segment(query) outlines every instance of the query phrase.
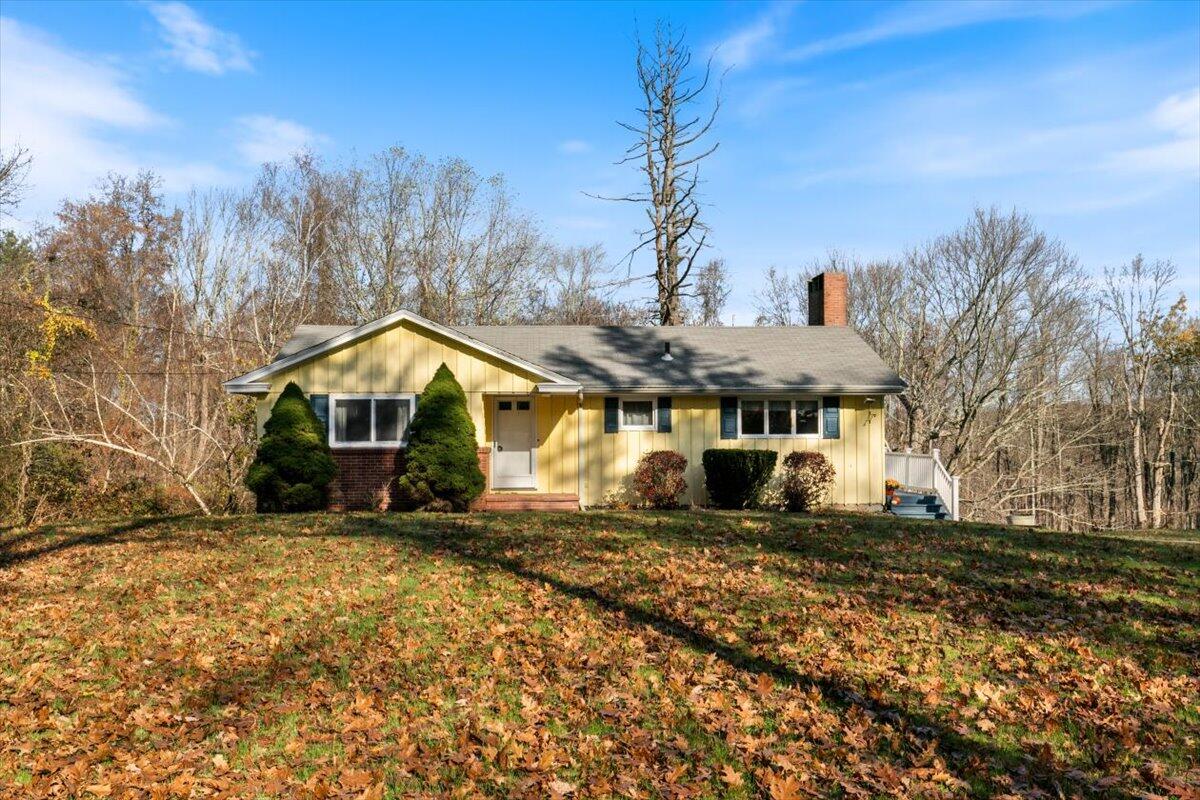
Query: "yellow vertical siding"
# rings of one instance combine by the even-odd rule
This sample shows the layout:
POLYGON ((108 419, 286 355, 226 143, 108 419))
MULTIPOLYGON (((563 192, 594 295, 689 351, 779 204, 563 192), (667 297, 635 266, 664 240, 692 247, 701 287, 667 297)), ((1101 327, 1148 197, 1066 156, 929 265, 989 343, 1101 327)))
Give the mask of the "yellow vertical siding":
POLYGON ((673 398, 672 431, 668 434, 633 431, 604 434, 603 429, 604 397, 587 395, 584 402, 585 482, 584 502, 590 506, 630 500, 630 478, 641 455, 652 450, 669 449, 682 453, 688 460, 686 476, 689 488, 686 502, 701 504, 707 503, 702 462, 703 450, 716 447, 773 450, 783 456, 793 451, 812 450, 824 453, 834 465, 837 474, 831 500, 836 503, 853 505, 883 503, 883 419, 881 398, 875 398, 871 405, 862 397, 842 397, 841 437, 837 439, 796 438, 723 440, 719 438, 720 400, 714 396, 677 396, 673 398))
MULTIPOLYGON (((883 418, 881 397, 869 404, 861 397, 842 397, 841 438, 835 440, 810 438, 725 440, 719 439, 719 397, 680 395, 673 398, 672 433, 642 431, 603 434, 603 396, 586 396, 581 409, 575 395, 536 395, 534 401, 537 437, 537 491, 570 494, 578 492, 582 458, 585 484, 582 501, 591 506, 629 498, 630 478, 641 456, 650 450, 673 449, 687 456, 688 503, 706 503, 701 456, 710 447, 735 447, 776 450, 780 455, 799 450, 816 450, 830 457, 837 473, 832 501, 849 505, 883 502, 883 418)), ((281 389, 293 380, 307 393, 420 393, 441 363, 446 363, 464 388, 480 445, 492 442, 492 400, 496 395, 533 393, 539 378, 492 357, 403 321, 384 331, 294 367, 272 378, 270 392, 258 402, 257 419, 261 430, 281 389)))
POLYGON ((450 340, 404 322, 369 337, 313 359, 272 377, 270 392, 259 400, 257 414, 260 430, 280 392, 289 381, 294 381, 307 393, 421 393, 441 363, 445 363, 464 387, 480 444, 486 443, 484 395, 502 393, 527 393, 533 391, 539 378, 450 340))

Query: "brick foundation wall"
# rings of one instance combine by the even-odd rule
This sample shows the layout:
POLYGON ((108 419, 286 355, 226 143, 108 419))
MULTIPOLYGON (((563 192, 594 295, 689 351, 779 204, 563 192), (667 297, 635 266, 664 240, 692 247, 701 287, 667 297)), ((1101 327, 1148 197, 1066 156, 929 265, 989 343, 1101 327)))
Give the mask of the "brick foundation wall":
POLYGON ((370 509, 378 509, 380 499, 378 495, 382 489, 387 492, 387 506, 391 505, 396 476, 404 472, 404 450, 400 448, 333 448, 332 454, 337 467, 337 473, 331 485, 328 509, 335 511, 370 509))
MULTIPOLYGON (((405 449, 399 448, 334 448, 331 453, 337 466, 337 473, 330 487, 328 508, 332 511, 361 510, 387 510, 380 507, 380 491, 386 491, 386 507, 390 508, 394 501, 395 479, 404 472, 405 449)), ((482 447, 477 450, 481 468, 485 477, 489 475, 491 447, 482 447)))

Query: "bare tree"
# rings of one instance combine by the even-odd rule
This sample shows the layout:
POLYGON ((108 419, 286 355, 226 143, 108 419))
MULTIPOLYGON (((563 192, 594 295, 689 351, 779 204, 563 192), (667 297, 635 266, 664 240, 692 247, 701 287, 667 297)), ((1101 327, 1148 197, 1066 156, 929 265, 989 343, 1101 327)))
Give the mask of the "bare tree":
POLYGON ((696 324, 706 326, 720 326, 722 313, 731 291, 729 276, 723 259, 710 259, 698 273, 695 286, 695 302, 694 317, 696 324))
POLYGON ((25 148, 16 145, 10 152, 0 152, 0 217, 9 216, 23 198, 32 161, 29 151, 25 148))
POLYGON ((646 190, 611 199, 643 204, 650 225, 639 233, 639 242, 630 250, 630 259, 639 251, 652 245, 655 256, 656 307, 659 325, 683 324, 684 310, 682 299, 697 258, 704 248, 709 229, 702 220, 698 192, 700 163, 717 149, 719 143, 708 144, 705 137, 711 130, 721 103, 718 92, 709 111, 692 116, 692 108, 702 102, 711 80, 711 59, 699 79, 689 74, 693 53, 685 44, 683 35, 666 23, 657 23, 652 46, 639 39, 636 60, 637 78, 644 105, 638 110, 642 118, 637 124, 618 123, 637 137, 620 163, 637 163, 646 180, 646 190))
POLYGON ((582 325, 634 325, 647 323, 643 305, 616 301, 612 293, 626 282, 612 279, 612 269, 607 263, 607 257, 602 246, 592 245, 587 247, 553 248, 549 254, 525 316, 531 321, 543 324, 582 325))
POLYGON ((1119 331, 1117 379, 1120 388, 1128 430, 1132 466, 1131 475, 1137 525, 1161 527, 1164 519, 1164 479, 1168 447, 1178 420, 1179 396, 1177 381, 1181 370, 1188 369, 1194 338, 1180 335, 1186 331, 1184 300, 1167 308, 1166 296, 1177 275, 1171 262, 1158 261, 1147 263, 1140 255, 1118 270, 1108 270, 1100 303, 1119 331), (1148 476, 1143 474, 1144 464, 1148 467, 1148 476))

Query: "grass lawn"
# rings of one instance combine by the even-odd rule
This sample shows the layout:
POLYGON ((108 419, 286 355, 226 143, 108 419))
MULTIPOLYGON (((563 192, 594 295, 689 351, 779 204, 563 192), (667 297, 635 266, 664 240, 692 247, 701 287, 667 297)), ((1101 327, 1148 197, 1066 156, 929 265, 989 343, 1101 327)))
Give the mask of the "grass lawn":
POLYGON ((1200 783, 1200 534, 1073 536, 850 515, 812 517, 759 513, 595 513, 553 515, 320 515, 81 524, 0 537, 0 796, 235 797, 587 796, 591 797, 1194 796, 1200 783))

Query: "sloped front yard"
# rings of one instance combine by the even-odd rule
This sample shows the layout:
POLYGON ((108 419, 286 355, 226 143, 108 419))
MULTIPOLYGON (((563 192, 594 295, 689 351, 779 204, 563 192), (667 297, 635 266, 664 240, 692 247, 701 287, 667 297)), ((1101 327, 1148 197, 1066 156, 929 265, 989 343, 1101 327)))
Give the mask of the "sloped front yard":
POLYGON ((1200 778, 1200 536, 1098 537, 1002 532, 994 528, 897 522, 881 516, 810 518, 748 513, 592 514, 470 516, 326 515, 85 525, 0 538, 0 795, 148 797, 440 796, 693 797, 1186 795, 1200 778))

